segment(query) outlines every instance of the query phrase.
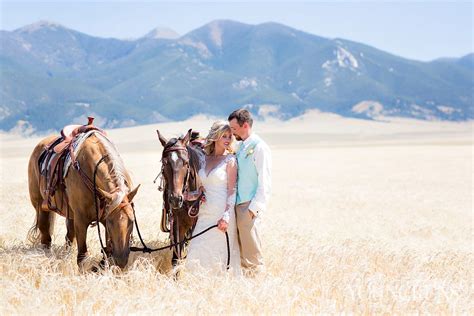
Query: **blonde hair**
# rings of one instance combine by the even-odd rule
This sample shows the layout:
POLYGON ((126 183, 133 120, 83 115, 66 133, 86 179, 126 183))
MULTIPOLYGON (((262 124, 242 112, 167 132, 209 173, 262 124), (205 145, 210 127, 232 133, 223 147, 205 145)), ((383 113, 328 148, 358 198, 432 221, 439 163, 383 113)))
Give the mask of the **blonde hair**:
POLYGON ((232 133, 229 123, 222 120, 214 122, 206 138, 206 141, 203 149, 206 154, 209 155, 213 154, 215 149, 215 142, 221 138, 225 132, 230 132, 232 136, 230 145, 228 151, 233 153, 233 147, 235 139, 232 133))

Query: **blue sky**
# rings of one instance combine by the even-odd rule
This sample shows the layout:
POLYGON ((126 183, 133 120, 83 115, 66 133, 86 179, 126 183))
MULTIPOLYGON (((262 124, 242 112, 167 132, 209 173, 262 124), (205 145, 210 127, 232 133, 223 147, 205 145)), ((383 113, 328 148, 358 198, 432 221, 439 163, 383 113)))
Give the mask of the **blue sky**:
POLYGON ((216 19, 231 19, 246 23, 255 24, 271 21, 282 23, 295 28, 321 36, 332 38, 342 38, 364 43, 403 57, 426 61, 441 57, 459 57, 474 51, 473 44, 473 5, 471 1, 333 1, 316 1, 294 2, 270 1, 225 1, 213 2, 191 1, 134 1, 58 1, 54 2, 36 1, 8 1, 0 0, 1 17, 1 30, 11 30, 41 20, 53 21, 68 27, 94 36, 122 38, 138 38, 157 26, 166 26, 182 34, 216 19))

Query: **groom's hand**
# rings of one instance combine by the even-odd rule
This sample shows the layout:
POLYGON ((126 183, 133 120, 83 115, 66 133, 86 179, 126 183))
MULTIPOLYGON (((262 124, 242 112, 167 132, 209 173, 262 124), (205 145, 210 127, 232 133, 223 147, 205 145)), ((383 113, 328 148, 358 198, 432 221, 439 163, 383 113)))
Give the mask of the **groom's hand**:
POLYGON ((218 229, 222 231, 222 232, 226 232, 228 227, 228 223, 225 220, 221 219, 217 222, 218 226, 218 229))
POLYGON ((248 211, 252 220, 253 219, 256 217, 254 213, 254 212, 249 209, 248 211))

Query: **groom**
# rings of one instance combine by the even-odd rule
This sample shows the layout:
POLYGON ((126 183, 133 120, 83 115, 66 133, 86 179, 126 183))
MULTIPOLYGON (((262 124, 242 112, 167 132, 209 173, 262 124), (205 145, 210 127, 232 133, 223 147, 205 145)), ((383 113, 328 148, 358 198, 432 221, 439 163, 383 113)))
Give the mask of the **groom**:
POLYGON ((236 212, 236 216, 239 239, 239 243, 241 254, 241 265, 248 274, 253 275, 264 270, 264 266, 261 247, 260 231, 259 233, 261 215, 265 211, 271 192, 271 153, 269 148, 265 142, 258 136, 252 132, 253 119, 251 113, 245 109, 238 109, 229 115, 228 120, 232 131, 237 139, 242 141, 236 154, 238 165, 238 170, 236 212))

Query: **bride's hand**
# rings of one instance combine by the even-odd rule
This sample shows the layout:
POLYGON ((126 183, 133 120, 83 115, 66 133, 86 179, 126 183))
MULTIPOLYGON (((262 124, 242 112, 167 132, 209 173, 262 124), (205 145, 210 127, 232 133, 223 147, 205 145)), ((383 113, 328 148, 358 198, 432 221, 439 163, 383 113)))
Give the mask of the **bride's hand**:
POLYGON ((222 232, 226 232, 228 227, 228 223, 223 219, 221 219, 217 222, 218 226, 218 229, 222 231, 222 232))

